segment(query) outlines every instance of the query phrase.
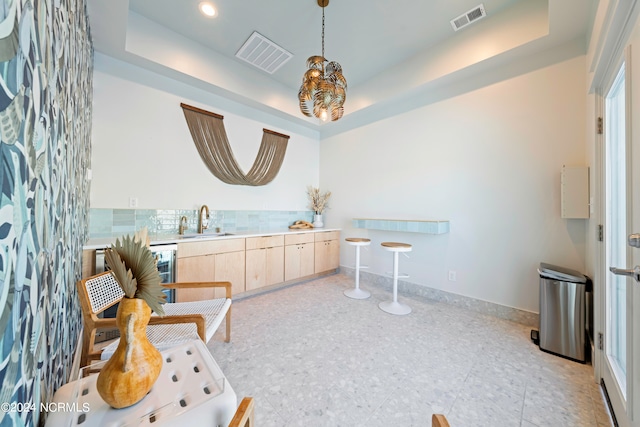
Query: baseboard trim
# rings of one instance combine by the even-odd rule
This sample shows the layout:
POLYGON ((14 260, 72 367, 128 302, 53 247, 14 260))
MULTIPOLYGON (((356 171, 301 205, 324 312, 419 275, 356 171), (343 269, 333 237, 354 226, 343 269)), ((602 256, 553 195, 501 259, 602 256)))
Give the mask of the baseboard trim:
MULTIPOLYGON (((398 292, 401 294, 418 296, 459 307, 464 308, 484 314, 511 321, 531 327, 538 327, 539 323, 539 314, 477 299, 432 288, 426 286, 402 280, 398 280, 398 292)), ((360 280, 391 292, 393 284, 393 279, 389 277, 369 272, 364 272, 360 270, 360 280)), ((350 277, 355 277, 355 268, 341 266, 339 272, 350 277)))
POLYGON ((283 282, 247 291, 233 295, 232 299, 236 301, 279 290, 311 281, 323 277, 336 274, 339 269, 333 269, 327 271, 283 282))
POLYGON ((608 393, 604 379, 601 378, 600 384, 609 410, 609 415, 611 416, 611 420, 614 426, 615 427, 619 427, 619 425, 615 416, 615 415, 611 401, 608 393))

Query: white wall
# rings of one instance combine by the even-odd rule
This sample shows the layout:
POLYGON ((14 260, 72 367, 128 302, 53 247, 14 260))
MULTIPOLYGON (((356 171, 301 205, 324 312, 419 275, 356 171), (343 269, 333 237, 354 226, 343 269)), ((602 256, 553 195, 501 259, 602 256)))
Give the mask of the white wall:
POLYGON ((307 205, 306 186, 319 184, 319 151, 318 136, 307 130, 300 130, 283 120, 233 102, 103 55, 96 54, 94 73, 91 204, 91 208, 129 208, 129 197, 138 198, 138 208, 155 209, 194 209, 205 203, 214 210, 305 210, 307 205), (229 141, 237 160, 244 171, 248 172, 258 152, 264 128, 290 135, 287 152, 279 174, 271 183, 261 187, 235 186, 221 182, 210 173, 200 158, 193 142, 180 106, 182 102, 223 115, 229 141))
MULTIPOLYGON (((415 246, 409 260, 401 256, 401 270, 410 274, 410 282, 534 312, 538 312, 538 265, 542 260, 583 271, 585 255, 585 220, 560 219, 560 173, 562 165, 586 165, 585 140, 586 99, 585 94, 585 57, 581 56, 345 133, 323 140, 320 147, 320 184, 323 190, 332 190, 331 208, 326 213, 326 226, 343 228, 343 236, 369 236, 373 245, 363 256, 374 274, 383 274, 391 269, 391 254, 380 249, 380 242, 388 240, 407 242, 415 246), (445 219, 451 222, 450 234, 430 235, 352 229, 350 220, 355 217, 413 219, 445 219), (447 270, 457 270, 457 282, 447 281, 447 270)), ((353 265, 353 249, 343 244, 341 258, 342 265, 353 265)))
MULTIPOLYGON (((213 209, 306 210, 306 185, 319 185, 333 193, 325 220, 326 226, 343 228, 343 238, 350 235, 369 236, 374 244, 363 255, 373 273, 382 274, 391 269, 391 255, 379 248, 380 241, 397 240, 414 244, 410 259, 401 258, 401 270, 408 272, 414 283, 526 310, 538 312, 538 264, 542 261, 585 270, 586 221, 560 219, 560 172, 562 165, 584 165, 588 161, 585 148, 587 105, 584 89, 586 84, 584 55, 515 77, 323 140, 297 125, 99 54, 95 55, 91 207, 128 208, 129 197, 138 197, 140 209, 194 209, 205 202, 213 209), (264 127, 291 135, 283 167, 275 181, 264 187, 231 186, 218 181, 207 170, 196 152, 179 105, 181 101, 224 115, 227 132, 234 152, 243 168, 248 170, 256 155, 264 127), (451 233, 440 236, 352 229, 350 220, 355 217, 414 219, 446 219, 451 221, 451 233), (447 270, 457 271, 457 282, 447 281, 447 270)), ((342 246, 341 264, 352 265, 352 247, 342 246)))

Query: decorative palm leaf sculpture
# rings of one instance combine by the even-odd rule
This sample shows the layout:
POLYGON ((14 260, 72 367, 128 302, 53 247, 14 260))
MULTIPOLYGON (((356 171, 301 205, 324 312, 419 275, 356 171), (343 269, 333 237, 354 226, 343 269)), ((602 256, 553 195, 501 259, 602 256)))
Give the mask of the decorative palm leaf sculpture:
POLYGON ((113 274, 123 290, 126 298, 139 298, 145 301, 152 311, 160 315, 164 315, 164 310, 162 306, 167 300, 162 290, 161 278, 157 268, 157 261, 148 246, 147 229, 144 228, 132 238, 128 235, 122 238, 122 242, 117 238, 115 245, 105 250, 105 258, 113 274))

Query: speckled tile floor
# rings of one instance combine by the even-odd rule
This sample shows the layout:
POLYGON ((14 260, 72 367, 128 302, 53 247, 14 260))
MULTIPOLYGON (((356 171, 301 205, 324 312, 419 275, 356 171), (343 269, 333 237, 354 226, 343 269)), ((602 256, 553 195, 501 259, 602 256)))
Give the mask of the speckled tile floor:
POLYGON ((555 427, 611 426, 599 387, 593 382, 592 365, 584 365, 542 352, 530 340, 530 328, 522 325, 418 297, 398 297, 414 309, 408 316, 392 316, 377 308, 378 302, 390 299, 390 293, 363 282, 360 287, 372 291, 370 299, 356 300, 344 297, 343 290, 353 287, 353 279, 337 274, 253 297, 233 302, 232 343, 223 343, 222 327, 208 345, 239 398, 252 395, 256 400, 256 424, 261 427, 316 426, 422 426, 429 427, 432 412, 444 413, 453 427, 493 426, 555 427))

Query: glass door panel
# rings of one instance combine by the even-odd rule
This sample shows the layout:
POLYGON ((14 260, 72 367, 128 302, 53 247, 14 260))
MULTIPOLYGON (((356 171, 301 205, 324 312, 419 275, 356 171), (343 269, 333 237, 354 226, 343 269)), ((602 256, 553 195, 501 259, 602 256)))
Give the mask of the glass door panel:
MULTIPOLYGON (((627 232, 626 165, 625 69, 623 64, 605 99, 605 115, 606 131, 605 135, 606 179, 606 222, 605 226, 606 244, 606 265, 610 266, 627 265, 627 247, 626 236, 627 232)), ((626 400, 627 346, 626 313, 627 289, 627 281, 625 277, 607 273, 606 280, 606 326, 607 330, 606 351, 607 361, 618 384, 622 397, 626 400)))

